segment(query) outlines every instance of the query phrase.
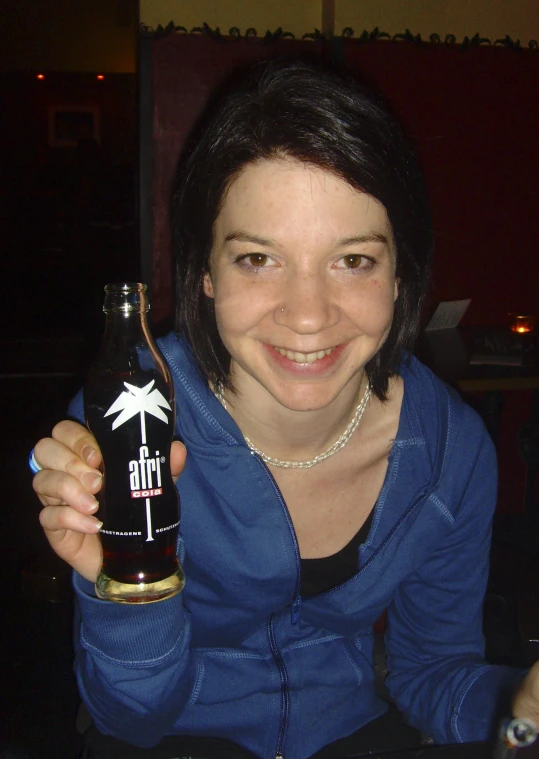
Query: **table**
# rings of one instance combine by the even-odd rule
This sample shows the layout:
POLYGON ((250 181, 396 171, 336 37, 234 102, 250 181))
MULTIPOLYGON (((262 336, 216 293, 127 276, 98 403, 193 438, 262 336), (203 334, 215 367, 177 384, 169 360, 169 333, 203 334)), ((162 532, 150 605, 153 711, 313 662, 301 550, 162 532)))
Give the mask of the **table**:
MULTIPOLYGON (((473 743, 444 746, 431 746, 403 751, 384 753, 373 752, 369 754, 343 756, 342 759, 379 759, 495 759, 495 745, 493 741, 485 743, 473 743)), ((539 740, 533 745, 515 752, 516 759, 539 759, 539 740)))
MULTIPOLYGON (((539 390, 539 351, 533 348, 529 338, 530 348, 523 357, 523 365, 483 364, 470 363, 474 354, 482 344, 486 344, 485 354, 489 345, 497 341, 503 344, 507 337, 506 331, 496 328, 465 327, 424 332, 418 341, 416 355, 444 381, 456 387, 463 392, 484 392, 518 390, 539 390)), ((513 336, 514 340, 523 339, 522 336, 513 336)))
MULTIPOLYGON (((446 746, 427 746, 409 750, 385 753, 381 753, 373 752, 368 754, 356 755, 348 755, 341 759, 355 759, 361 757, 372 759, 493 759, 494 751, 494 742, 478 743, 458 744, 446 746)), ((527 759, 533 759, 528 753, 527 759)))

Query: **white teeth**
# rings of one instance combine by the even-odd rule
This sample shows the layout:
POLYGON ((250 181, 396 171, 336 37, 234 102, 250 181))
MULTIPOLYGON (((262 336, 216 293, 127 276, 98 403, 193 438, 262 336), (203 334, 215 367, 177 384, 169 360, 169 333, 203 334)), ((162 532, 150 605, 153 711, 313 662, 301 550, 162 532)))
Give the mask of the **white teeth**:
POLYGON ((305 354, 305 353, 289 351, 278 347, 275 348, 279 353, 290 360, 300 363, 311 363, 324 357, 332 352, 333 348, 305 354))

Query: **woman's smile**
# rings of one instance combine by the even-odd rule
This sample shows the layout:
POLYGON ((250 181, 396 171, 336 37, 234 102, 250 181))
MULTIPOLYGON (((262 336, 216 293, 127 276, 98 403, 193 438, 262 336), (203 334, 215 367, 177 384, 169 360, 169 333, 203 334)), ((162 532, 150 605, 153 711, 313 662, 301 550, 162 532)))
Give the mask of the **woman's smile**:
POLYGON ((299 376, 303 375, 313 377, 317 376, 321 377, 331 369, 341 356, 346 347, 346 343, 331 348, 315 351, 305 352, 295 351, 266 344, 268 354, 280 370, 299 376))
POLYGON ((283 356, 292 361, 299 363, 312 363, 329 355, 333 350, 333 348, 307 353, 297 351, 293 351, 276 346, 272 346, 283 356))

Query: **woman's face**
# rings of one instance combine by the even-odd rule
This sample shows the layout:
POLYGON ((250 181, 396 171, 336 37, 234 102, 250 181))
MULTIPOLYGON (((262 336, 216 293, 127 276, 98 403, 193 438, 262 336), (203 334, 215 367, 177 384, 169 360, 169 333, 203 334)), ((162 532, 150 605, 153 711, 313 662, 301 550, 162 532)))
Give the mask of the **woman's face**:
POLYGON ((240 392, 269 394, 280 404, 293 410, 308 410, 326 407, 343 391, 357 398, 365 364, 376 354, 389 333, 397 291, 394 247, 391 229, 384 207, 372 197, 360 192, 330 172, 290 159, 271 159, 248 165, 230 186, 214 226, 214 242, 210 260, 210 273, 204 277, 204 293, 214 299, 217 324, 222 341, 231 355, 231 378, 240 392))

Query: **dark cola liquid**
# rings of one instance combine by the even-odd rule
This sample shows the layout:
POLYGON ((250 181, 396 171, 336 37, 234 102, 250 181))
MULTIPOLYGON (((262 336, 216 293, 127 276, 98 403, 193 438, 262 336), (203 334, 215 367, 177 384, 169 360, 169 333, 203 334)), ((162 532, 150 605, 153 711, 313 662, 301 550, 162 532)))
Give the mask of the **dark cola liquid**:
POLYGON ((84 390, 86 420, 102 451, 104 463, 104 480, 101 492, 96 496, 100 505, 97 514, 103 525, 100 535, 103 549, 102 574, 118 583, 133 584, 153 584, 171 576, 178 570, 177 547, 179 520, 179 497, 170 473, 170 448, 174 426, 174 402, 166 383, 158 371, 148 371, 133 375, 123 374, 90 376, 84 390))

